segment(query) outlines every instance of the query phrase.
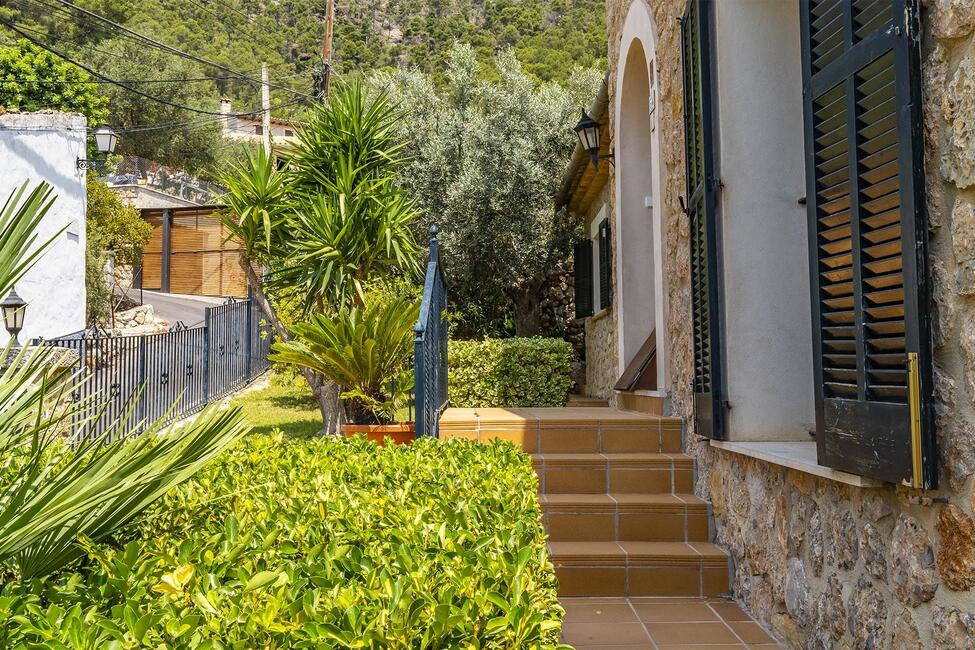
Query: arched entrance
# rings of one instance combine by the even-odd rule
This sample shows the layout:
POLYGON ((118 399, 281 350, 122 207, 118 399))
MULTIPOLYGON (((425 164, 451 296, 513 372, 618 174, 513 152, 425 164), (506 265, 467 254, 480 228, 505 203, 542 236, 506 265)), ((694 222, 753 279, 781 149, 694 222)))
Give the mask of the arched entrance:
POLYGON ((661 172, 655 64, 656 29, 649 10, 642 0, 634 0, 624 24, 616 78, 615 164, 617 276, 619 285, 618 350, 620 369, 626 368, 653 333, 656 339, 657 390, 669 390, 668 345, 666 322, 666 298, 663 251, 665 217, 661 197, 661 172))

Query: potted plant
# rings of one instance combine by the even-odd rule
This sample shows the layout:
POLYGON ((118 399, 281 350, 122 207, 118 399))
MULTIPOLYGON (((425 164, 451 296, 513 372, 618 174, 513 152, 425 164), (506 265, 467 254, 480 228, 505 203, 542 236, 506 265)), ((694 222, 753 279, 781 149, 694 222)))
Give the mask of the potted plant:
POLYGON ((403 299, 381 301, 365 307, 342 308, 335 316, 316 314, 310 316, 308 322, 293 326, 293 341, 273 343, 271 360, 306 367, 321 374, 341 387, 347 422, 341 426, 343 433, 348 436, 363 433, 370 439, 383 444, 385 438, 390 437, 397 443, 409 442, 415 438, 414 422, 396 422, 397 411, 406 406, 413 380, 409 362, 412 354, 413 328, 418 316, 418 306, 403 299))

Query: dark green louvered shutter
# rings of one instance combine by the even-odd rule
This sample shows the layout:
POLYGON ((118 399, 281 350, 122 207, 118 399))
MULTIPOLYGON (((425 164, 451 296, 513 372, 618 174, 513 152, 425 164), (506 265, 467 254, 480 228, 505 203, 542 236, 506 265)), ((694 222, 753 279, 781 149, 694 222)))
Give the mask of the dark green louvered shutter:
POLYGON ((598 229, 599 281, 599 310, 608 309, 612 304, 612 270, 611 263, 612 249, 610 237, 610 228, 608 219, 604 219, 599 225, 598 229))
POLYGON ((585 318, 593 315, 593 249, 591 240, 583 240, 574 245, 574 278, 575 300, 575 318, 585 318))
POLYGON ((918 7, 914 0, 801 0, 805 130, 818 450, 820 464, 885 481, 931 487, 936 486, 934 436, 931 406, 931 367, 926 217, 923 178, 918 7))
POLYGON ((717 248, 715 214, 717 180, 714 174, 710 43, 709 18, 711 3, 707 0, 690 0, 681 24, 683 60, 687 212, 690 222, 692 314, 694 363, 695 427, 698 434, 714 438, 723 438, 723 407, 717 290, 717 248))

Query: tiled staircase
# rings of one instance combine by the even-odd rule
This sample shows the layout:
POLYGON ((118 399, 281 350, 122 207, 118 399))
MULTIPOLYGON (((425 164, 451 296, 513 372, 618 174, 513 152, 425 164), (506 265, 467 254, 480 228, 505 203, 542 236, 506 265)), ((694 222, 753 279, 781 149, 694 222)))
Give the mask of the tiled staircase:
POLYGON ((552 409, 447 409, 440 423, 441 438, 461 437, 485 441, 500 438, 512 441, 532 455, 540 486, 539 496, 550 541, 550 555, 560 582, 560 596, 674 596, 705 597, 728 593, 728 556, 709 541, 707 504, 693 495, 693 460, 681 452, 681 422, 677 419, 600 407, 569 407, 552 409))

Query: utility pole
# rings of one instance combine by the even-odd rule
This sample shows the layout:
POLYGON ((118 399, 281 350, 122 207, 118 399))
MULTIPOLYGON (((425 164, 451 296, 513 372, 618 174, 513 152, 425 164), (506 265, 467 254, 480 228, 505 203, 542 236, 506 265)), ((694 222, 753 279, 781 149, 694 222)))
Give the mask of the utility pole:
POLYGON ((322 61, 323 65, 321 94, 322 102, 327 101, 329 95, 331 70, 331 63, 333 44, 334 13, 335 11, 334 0, 327 0, 326 10, 324 20, 324 28, 322 52, 322 61))
POLYGON ((270 94, 267 63, 262 64, 262 124, 263 146, 266 154, 270 156, 271 150, 270 94))

